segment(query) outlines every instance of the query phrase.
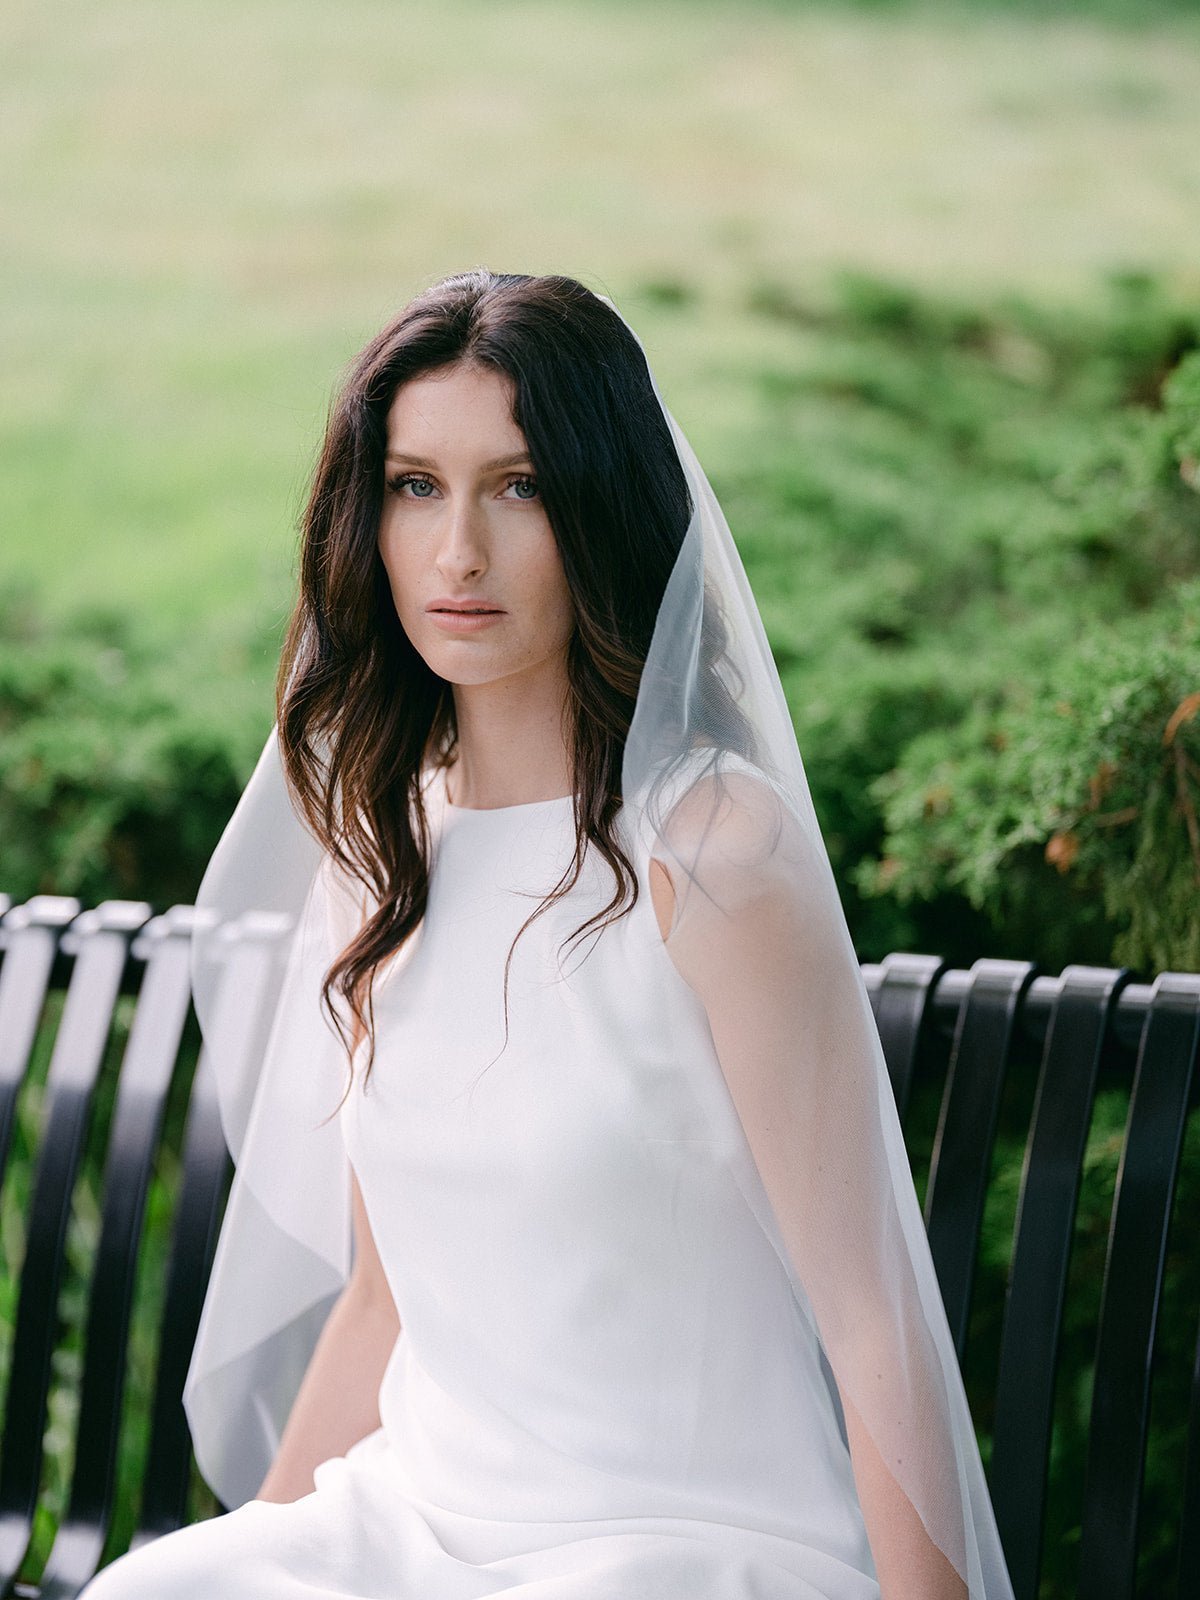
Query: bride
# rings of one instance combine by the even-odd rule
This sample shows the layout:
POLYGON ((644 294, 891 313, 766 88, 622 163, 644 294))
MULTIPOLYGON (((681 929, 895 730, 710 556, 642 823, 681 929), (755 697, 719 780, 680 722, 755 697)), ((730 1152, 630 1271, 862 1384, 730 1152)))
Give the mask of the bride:
POLYGON ((86 1586, 86 1600, 385 1596, 418 1600, 1009 1600, 1012 1594, 876 1031, 760 615, 718 500, 656 387, 640 342, 612 303, 573 279, 476 270, 444 279, 421 293, 359 353, 333 406, 304 518, 298 594, 279 669, 275 727, 204 877, 193 954, 193 991, 236 1170, 184 1395, 197 1462, 227 1511, 117 1557, 86 1586))

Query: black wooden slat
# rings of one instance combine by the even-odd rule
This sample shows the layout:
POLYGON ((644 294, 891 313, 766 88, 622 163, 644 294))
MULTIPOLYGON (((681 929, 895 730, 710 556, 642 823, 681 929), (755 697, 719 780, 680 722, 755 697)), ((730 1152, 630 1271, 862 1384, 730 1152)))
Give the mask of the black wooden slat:
POLYGON ((928 1008, 932 994, 947 965, 941 957, 923 954, 893 953, 885 957, 878 970, 878 982, 869 986, 868 990, 899 1115, 902 1123, 906 1115, 928 1008))
POLYGON ((1023 1168, 1001 1342, 989 1484, 1016 1600, 1034 1600, 1037 1594, 1058 1346, 1081 1169, 1102 1047, 1114 998, 1129 976, 1127 970, 1075 965, 1065 967, 1047 1035, 1023 1168))
POLYGON ((1178 1600, 1200 1600, 1200 1330, 1198 1332, 1192 1366, 1184 1479, 1182 1487, 1182 1508, 1178 1571, 1178 1600))
POLYGON ((71 1600, 96 1570, 110 1523, 136 1267, 142 1239, 146 1197, 190 998, 189 946, 190 918, 175 911, 148 921, 134 942, 130 955, 145 968, 119 1079, 105 1166, 101 1233, 87 1319, 84 1366, 70 1502, 40 1580, 43 1600, 71 1600))
POLYGON ((168 1273, 149 1444, 138 1524, 130 1544, 131 1549, 187 1523, 192 1453, 192 1442, 181 1400, 233 1170, 220 1124, 215 1084, 206 1053, 202 1052, 192 1085, 168 1273))
POLYGON ((80 901, 71 897, 42 895, 7 910, 0 928, 0 941, 5 953, 0 969, 0 1183, 6 1171, 18 1098, 29 1064, 62 930, 80 913, 80 901))
MULTIPOLYGON (((963 1004, 971 985, 971 972, 965 969, 948 969, 939 974, 922 1022, 922 1034, 938 1034, 950 1041, 953 1037, 963 1004)), ((1136 1055, 1151 993, 1150 984, 1133 980, 1122 988, 1109 1017, 1109 1037, 1132 1055, 1136 1055)), ((1038 1044, 1044 1043, 1060 988, 1060 976, 1042 975, 1034 977, 1023 997, 1020 1010, 1020 1031, 1023 1039, 1038 1044)), ((885 966, 880 963, 862 962, 861 971, 872 1004, 875 1008, 885 966)), ((928 955, 909 958, 928 962, 928 955)), ((900 956, 891 956, 890 961, 906 959, 900 956)))
POLYGON ((960 1012, 951 1053, 925 1198, 924 1215, 931 1251, 959 1363, 964 1359, 972 1287, 1000 1098, 1021 1000, 1036 970, 1033 963, 981 958, 971 968, 971 987, 960 1012))
POLYGON ((1099 1600, 1132 1600, 1135 1588, 1139 1504, 1145 1458, 1152 1359, 1170 1215, 1200 1033, 1200 976, 1166 972, 1158 976, 1143 1033, 1117 1181, 1103 1286, 1086 1470, 1080 1575, 1080 1591, 1099 1600))
POLYGON ((131 934, 147 912, 139 903, 108 902, 104 908, 82 913, 61 938, 62 947, 74 957, 74 965, 51 1060, 42 1105, 42 1137, 37 1158, 5 1408, 5 1430, 0 1467, 0 1593, 15 1579, 28 1549, 38 1493, 52 1355, 59 1336, 58 1299, 72 1195, 85 1142, 94 1086, 102 1063, 131 934))

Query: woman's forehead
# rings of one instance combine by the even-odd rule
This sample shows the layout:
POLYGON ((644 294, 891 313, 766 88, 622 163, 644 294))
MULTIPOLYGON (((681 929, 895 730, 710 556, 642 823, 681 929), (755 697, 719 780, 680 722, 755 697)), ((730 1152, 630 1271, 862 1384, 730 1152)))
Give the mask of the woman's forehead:
POLYGON ((509 453, 525 450, 525 438, 513 415, 513 384, 506 375, 491 368, 460 364, 417 375, 401 385, 393 396, 387 415, 388 449, 428 455, 438 448, 457 448, 464 440, 486 440, 487 444, 505 447, 509 453))

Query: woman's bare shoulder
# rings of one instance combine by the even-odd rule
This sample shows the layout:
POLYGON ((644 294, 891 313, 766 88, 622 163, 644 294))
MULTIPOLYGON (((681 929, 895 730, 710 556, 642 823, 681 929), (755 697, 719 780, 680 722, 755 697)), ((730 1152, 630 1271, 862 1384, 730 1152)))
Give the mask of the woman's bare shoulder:
POLYGON ((689 862, 702 857, 734 867, 749 867, 768 858, 787 832, 790 813, 778 786, 763 769, 734 751, 695 752, 662 783, 650 800, 647 813, 651 834, 651 855, 666 862, 689 862))

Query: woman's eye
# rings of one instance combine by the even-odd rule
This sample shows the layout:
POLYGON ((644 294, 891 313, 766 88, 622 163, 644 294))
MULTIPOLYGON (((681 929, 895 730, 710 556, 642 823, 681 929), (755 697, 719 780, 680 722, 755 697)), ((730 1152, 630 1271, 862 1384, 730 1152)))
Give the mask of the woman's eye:
POLYGON ((389 489, 394 493, 401 494, 407 485, 412 485, 414 490, 413 498, 429 498, 430 494, 425 491, 432 491, 434 487, 430 480, 415 474, 405 474, 391 480, 388 485, 389 489))
MULTIPOLYGON (((402 474, 388 481, 388 488, 392 493, 410 498, 423 499, 431 498, 436 491, 436 487, 431 480, 418 474, 402 474), (412 491, 406 495, 405 491, 412 491)), ((516 490, 518 499, 529 500, 537 498, 538 493, 536 481, 530 474, 508 479, 507 488, 516 490)))

